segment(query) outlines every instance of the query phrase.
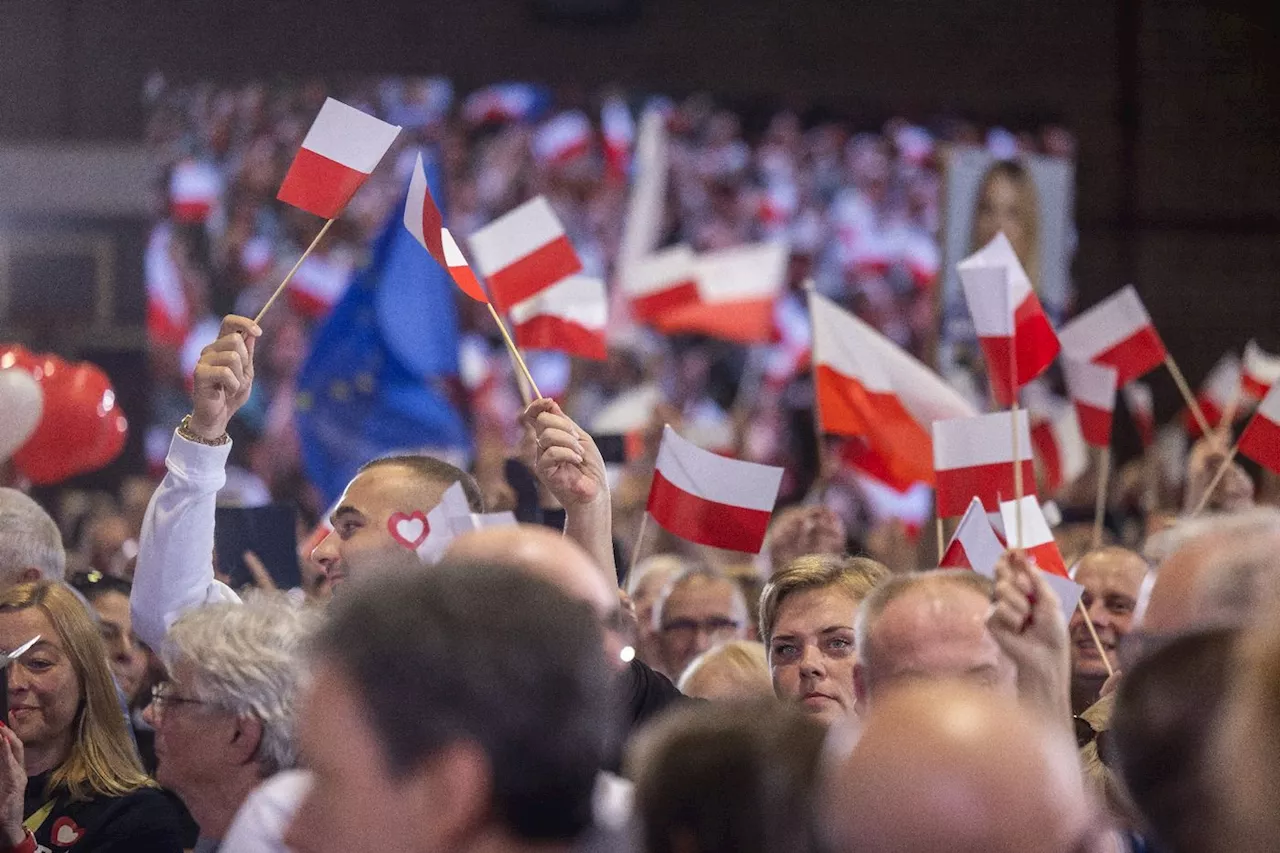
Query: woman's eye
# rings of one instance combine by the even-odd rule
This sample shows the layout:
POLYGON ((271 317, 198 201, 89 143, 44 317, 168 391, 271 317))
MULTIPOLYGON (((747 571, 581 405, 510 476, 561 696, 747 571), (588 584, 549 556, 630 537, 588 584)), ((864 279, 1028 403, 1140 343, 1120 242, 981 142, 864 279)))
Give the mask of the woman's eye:
POLYGON ((774 647, 773 652, 773 657, 780 659, 789 659, 794 657, 796 653, 796 646, 789 644, 782 644, 774 647))
POLYGON ((53 666, 53 662, 42 659, 34 659, 25 662, 25 666, 30 670, 44 671, 53 666))
POLYGON ((834 651, 843 653, 852 650, 854 643, 847 638, 840 637, 830 638, 827 644, 828 649, 834 651))

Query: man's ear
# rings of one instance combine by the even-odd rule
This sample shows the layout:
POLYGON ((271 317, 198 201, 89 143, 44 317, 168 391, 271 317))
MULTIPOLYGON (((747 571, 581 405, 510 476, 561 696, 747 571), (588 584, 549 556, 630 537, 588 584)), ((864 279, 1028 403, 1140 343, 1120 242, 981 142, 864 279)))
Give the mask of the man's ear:
POLYGON ((487 757, 480 746, 470 741, 460 740, 448 744, 416 765, 403 781, 407 809, 416 825, 412 829, 421 837, 435 839, 437 849, 466 849, 479 833, 483 832, 492 810, 493 785, 491 768, 487 757))
POLYGON ((263 725, 261 721, 251 716, 245 715, 235 717, 235 724, 230 741, 227 746, 230 756, 236 765, 243 765, 257 762, 260 758, 259 751, 263 736, 263 725))
POLYGON ((31 583, 40 581, 42 578, 42 574, 39 569, 29 567, 23 570, 19 576, 17 583, 31 583))

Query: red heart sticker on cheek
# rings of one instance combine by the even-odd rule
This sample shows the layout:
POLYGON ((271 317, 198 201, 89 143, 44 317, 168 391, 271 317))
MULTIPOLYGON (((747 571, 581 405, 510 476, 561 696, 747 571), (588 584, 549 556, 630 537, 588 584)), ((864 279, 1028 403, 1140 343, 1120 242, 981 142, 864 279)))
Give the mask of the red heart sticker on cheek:
POLYGON ((415 511, 410 514, 399 512, 392 513, 388 520, 388 532, 397 542, 407 549, 414 550, 425 541, 429 532, 429 524, 424 513, 420 511, 415 511))

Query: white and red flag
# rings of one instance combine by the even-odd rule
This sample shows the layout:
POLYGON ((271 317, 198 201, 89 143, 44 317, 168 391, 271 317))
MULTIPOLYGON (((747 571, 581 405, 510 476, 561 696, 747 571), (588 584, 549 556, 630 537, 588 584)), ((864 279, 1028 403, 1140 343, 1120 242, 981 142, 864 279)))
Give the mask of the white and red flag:
POLYGON ((695 265, 698 301, 664 312, 654 323, 663 334, 700 334, 737 343, 767 343, 778 339, 774 319, 775 302, 785 283, 789 253, 788 244, 781 242, 766 242, 722 250, 700 256, 695 265))
POLYGON ((1154 326, 1135 288, 1130 284, 1081 314, 1059 330, 1058 335, 1065 353, 1078 360, 1104 363, 1117 369, 1119 384, 1124 384, 1143 375, 1163 363, 1167 355, 1165 346, 1154 326))
POLYGON ((557 351, 583 358, 602 360, 606 358, 605 328, 607 321, 607 300, 603 280, 581 275, 574 275, 566 278, 534 296, 511 307, 510 312, 516 343, 525 348, 557 351))
POLYGON ((577 110, 570 110, 559 114, 542 124, 535 133, 531 144, 534 156, 539 162, 554 165, 564 165, 590 153, 592 138, 592 130, 590 122, 586 115, 577 110))
POLYGON ((1086 442, 1096 447, 1108 447, 1110 443, 1114 409, 1117 391, 1118 371, 1109 365, 1080 361, 1066 356, 1063 360, 1063 370, 1066 387, 1075 408, 1080 430, 1086 442))
POLYGON ((1250 340, 1246 345, 1242 362, 1242 388, 1244 392, 1255 399, 1262 400, 1274 384, 1280 380, 1280 356, 1273 355, 1261 349, 1255 340, 1250 340))
POLYGON ((1017 390, 1045 371, 1060 351, 1059 341, 1007 237, 1001 232, 980 250, 961 262, 958 269, 969 310, 987 363, 988 374, 996 401, 1003 406, 1011 405, 1016 397, 1017 390))
POLYGON ((822 432, 861 438, 878 459, 877 474, 888 484, 902 490, 915 482, 933 483, 931 425, 936 421, 975 416, 972 407, 937 375, 864 322, 814 291, 809 296, 813 324, 812 351, 818 416, 822 432))
POLYGON ((183 223, 201 223, 206 221, 218 204, 223 190, 222 177, 213 163, 188 157, 174 165, 169 181, 170 213, 174 220, 183 223))
POLYGON ((445 267, 457 286, 470 297, 485 304, 488 300, 481 285, 462 253, 448 228, 444 227, 442 215, 431 194, 424 168, 422 155, 418 154, 407 196, 404 217, 405 226, 439 264, 445 267))
POLYGON ((278 193, 277 199, 327 219, 336 218, 377 165, 402 129, 331 98, 327 98, 307 134, 286 175, 278 193))
POLYGON ((1020 525, 1017 501, 1002 502, 1000 509, 1010 548, 1023 550, 1044 574, 1046 580, 1059 599, 1064 616, 1069 623, 1084 588, 1072 580, 1040 505, 1035 496, 1027 496, 1022 499, 1020 525))
POLYGON ((971 501, 939 562, 939 568, 969 569, 989 577, 993 576, 996 563, 1007 548, 995 531, 980 500, 975 497, 971 501))
POLYGON ((698 302, 696 257, 688 245, 680 244, 662 250, 634 262, 621 272, 620 285, 628 300, 631 312, 638 320, 649 323, 658 323, 671 310, 698 302))
POLYGON ((704 450, 681 437, 669 425, 664 431, 646 508, 655 521, 671 533, 695 543, 734 551, 758 553, 762 545, 781 483, 783 468, 730 459, 704 450))
MULTIPOLYGON (((1230 413, 1233 425, 1245 413, 1241 405, 1242 383, 1242 367, 1240 358, 1232 352, 1227 352, 1219 359, 1196 391, 1196 401, 1211 427, 1220 423, 1230 413)), ((1192 438, 1199 438, 1203 433, 1191 410, 1187 409, 1184 413, 1184 426, 1192 438)))
POLYGON ((1139 436, 1143 448, 1149 447, 1154 443, 1156 436, 1155 414, 1153 396, 1149 386, 1142 382, 1134 380, 1125 384, 1121 389, 1129 412, 1139 436))
POLYGON ((601 112, 601 125, 607 174, 617 180, 625 180, 630 169, 632 149, 635 136, 635 123, 629 108, 621 97, 611 96, 603 102, 601 112))
POLYGON ((1016 495, 1012 433, 1015 414, 1018 432, 1018 453, 1024 493, 1032 493, 1036 490, 1028 416, 1024 410, 1015 412, 1002 411, 966 418, 935 421, 932 426, 937 512, 940 517, 953 517, 964 513, 972 498, 977 497, 990 512, 998 512, 1001 499, 1016 495))
POLYGON ((1253 417, 1242 433, 1239 443, 1239 452, 1275 473, 1280 474, 1280 383, 1273 386, 1259 405, 1253 417))
POLYGON ((495 303, 504 310, 531 297, 571 275, 581 272, 582 265, 561 224, 545 197, 537 196, 478 230, 470 237, 469 242, 481 274, 486 278, 495 303))
POLYGON ((1080 477, 1088 468, 1089 456, 1086 442, 1074 407, 1058 397, 1047 397, 1030 408, 1031 438, 1035 459, 1039 462, 1047 492, 1051 494, 1080 477))

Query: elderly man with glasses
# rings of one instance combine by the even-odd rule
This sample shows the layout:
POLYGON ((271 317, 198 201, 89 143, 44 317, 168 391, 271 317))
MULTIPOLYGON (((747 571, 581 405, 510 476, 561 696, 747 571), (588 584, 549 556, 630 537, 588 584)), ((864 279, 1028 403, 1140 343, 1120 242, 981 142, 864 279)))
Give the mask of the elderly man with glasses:
POLYGON ((739 586, 729 579, 705 569, 692 569, 681 574, 670 583, 654 612, 654 622, 658 637, 663 669, 671 679, 678 679, 692 660, 711 648, 731 640, 751 639, 753 632, 745 599, 739 586))

